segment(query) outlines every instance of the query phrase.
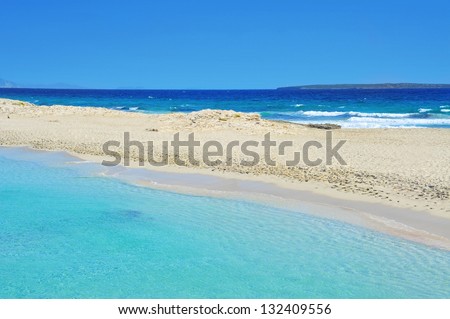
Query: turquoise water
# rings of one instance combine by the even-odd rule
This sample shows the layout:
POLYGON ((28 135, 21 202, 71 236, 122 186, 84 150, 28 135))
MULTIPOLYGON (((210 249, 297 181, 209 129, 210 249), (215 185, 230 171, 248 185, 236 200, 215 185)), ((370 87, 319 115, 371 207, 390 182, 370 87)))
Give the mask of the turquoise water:
POLYGON ((183 195, 133 186, 114 179, 95 177, 97 167, 92 164, 63 164, 70 159, 58 154, 35 153, 31 155, 19 149, 0 149, 0 298, 309 298, 450 298, 450 253, 409 242, 338 222, 248 202, 183 195))
POLYGON ((0 89, 0 97, 29 101, 37 105, 52 105, 57 104, 83 106, 98 106, 130 112, 162 113, 175 112, 190 112, 205 109, 223 109, 244 112, 256 112, 266 119, 289 121, 299 123, 334 123, 351 128, 408 127, 431 127, 450 128, 450 89, 390 89, 300 90, 87 90, 53 89, 0 89))

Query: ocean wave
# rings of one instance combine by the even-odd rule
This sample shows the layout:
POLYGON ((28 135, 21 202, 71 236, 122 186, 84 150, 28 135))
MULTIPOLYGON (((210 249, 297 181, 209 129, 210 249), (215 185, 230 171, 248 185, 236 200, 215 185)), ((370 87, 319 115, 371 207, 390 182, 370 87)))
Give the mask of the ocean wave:
POLYGON ((442 109, 446 108, 450 108, 450 105, 441 105, 440 108, 442 109))
POLYGON ((373 113, 355 112, 348 112, 349 115, 353 117, 373 118, 407 118, 415 115, 415 113, 373 113))
MULTIPOLYGON (((360 117, 352 117, 348 119, 334 119, 327 121, 328 123, 337 124, 345 128, 411 128, 418 127, 416 128, 431 127, 450 127, 450 118, 394 118, 360 117)), ((305 124, 324 123, 324 120, 313 120, 297 119, 290 122, 305 124)))
POLYGON ((432 111, 432 109, 428 108, 419 108, 419 110, 417 110, 421 113, 425 113, 426 112, 432 111))
POLYGON ((341 116, 346 114, 346 112, 331 111, 300 111, 300 114, 307 116, 328 116, 332 117, 333 116, 341 116))
POLYGON ((450 109, 441 109, 441 112, 450 112, 450 109))
MULTIPOLYGON (((352 117, 345 122, 352 123, 359 123, 358 127, 375 127, 409 127, 424 126, 422 127, 431 126, 450 126, 450 119, 437 119, 439 118, 431 119, 414 119, 412 118, 396 119, 368 118, 352 117)), ((342 126, 346 126, 345 124, 342 126)))
POLYGON ((304 105, 305 104, 297 103, 299 104, 295 104, 292 106, 297 107, 303 107, 304 105))
POLYGON ((356 112, 352 111, 348 112, 332 111, 300 111, 296 114, 312 117, 331 117, 344 116, 346 115, 352 117, 361 117, 365 118, 367 117, 378 118, 407 118, 418 114, 414 113, 372 113, 356 112))
POLYGON ((129 107, 129 110, 134 111, 139 109, 139 107, 129 107))

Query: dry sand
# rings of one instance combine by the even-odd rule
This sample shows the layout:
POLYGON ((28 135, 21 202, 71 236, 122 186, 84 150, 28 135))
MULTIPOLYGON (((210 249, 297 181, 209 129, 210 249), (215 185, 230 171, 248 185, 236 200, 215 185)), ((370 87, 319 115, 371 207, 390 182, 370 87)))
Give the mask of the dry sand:
MULTIPOLYGON (((235 148, 231 165, 222 164, 213 168, 207 166, 201 162, 198 166, 187 163, 184 167, 176 166, 173 154, 169 152, 169 165, 163 167, 145 166, 155 171, 162 171, 213 175, 237 180, 258 181, 275 184, 278 188, 309 195, 297 195, 305 200, 325 201, 328 197, 336 204, 372 214, 387 219, 430 232, 436 228, 440 220, 445 226, 450 219, 450 129, 333 129, 333 146, 340 140, 347 140, 339 152, 348 165, 341 165, 335 161, 330 165, 307 166, 303 163, 294 167, 286 167, 285 160, 293 158, 292 151, 299 151, 306 141, 318 141, 325 145, 326 131, 290 123, 263 120, 256 114, 248 114, 229 111, 206 110, 187 114, 177 113, 157 115, 125 112, 99 108, 59 106, 44 107, 13 100, 0 99, 0 146, 29 146, 35 149, 67 151, 83 159, 98 161, 111 160, 102 150, 103 143, 110 140, 123 141, 123 132, 130 132, 131 140, 154 141, 155 153, 160 157, 162 141, 172 141, 175 133, 180 132, 182 139, 186 139, 189 133, 195 133, 195 139, 201 141, 201 146, 205 141, 214 140, 226 145, 235 139, 241 143, 249 140, 262 141, 266 133, 271 133, 271 138, 279 143, 286 140, 294 142, 294 148, 286 148, 285 155, 270 154, 278 165, 271 166, 261 163, 255 166, 240 166, 240 159, 250 159, 235 148)), ((138 166, 139 155, 136 148, 132 148, 132 166, 138 166)), ((324 158, 324 148, 311 152, 311 158, 324 158)), ((450 229, 445 228, 435 232, 442 236, 450 238, 450 229)), ((187 150, 181 147, 180 159, 187 160, 187 150)), ((196 147, 195 159, 202 159, 201 147, 196 147)), ((250 149, 255 150, 263 157, 263 147, 250 149)), ((119 148, 119 152, 123 155, 123 149, 119 148)))

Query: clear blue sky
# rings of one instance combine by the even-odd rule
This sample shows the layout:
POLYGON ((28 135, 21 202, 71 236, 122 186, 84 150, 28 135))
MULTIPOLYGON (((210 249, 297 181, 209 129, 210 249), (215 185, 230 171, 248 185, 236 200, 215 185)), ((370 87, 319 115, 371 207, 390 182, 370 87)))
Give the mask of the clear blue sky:
POLYGON ((50 84, 60 82, 91 88, 106 88, 129 87, 155 88, 270 88, 289 85, 335 83, 419 82, 430 83, 450 83, 450 0, 409 1, 315 0, 246 1, 224 0, 179 1, 165 0, 49 1, 0 0, 0 78, 24 84, 50 84))

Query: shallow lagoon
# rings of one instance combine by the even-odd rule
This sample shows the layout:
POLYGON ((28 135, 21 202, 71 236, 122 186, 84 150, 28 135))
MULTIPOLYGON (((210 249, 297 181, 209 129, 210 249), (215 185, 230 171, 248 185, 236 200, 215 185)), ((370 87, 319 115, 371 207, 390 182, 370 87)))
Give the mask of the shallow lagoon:
POLYGON ((98 168, 95 164, 66 164, 73 159, 58 153, 31 152, 14 148, 0 148, 0 298, 450 298, 450 253, 406 241, 340 222, 312 216, 304 212, 295 212, 243 201, 184 195, 131 185, 112 178, 97 176, 98 168))

